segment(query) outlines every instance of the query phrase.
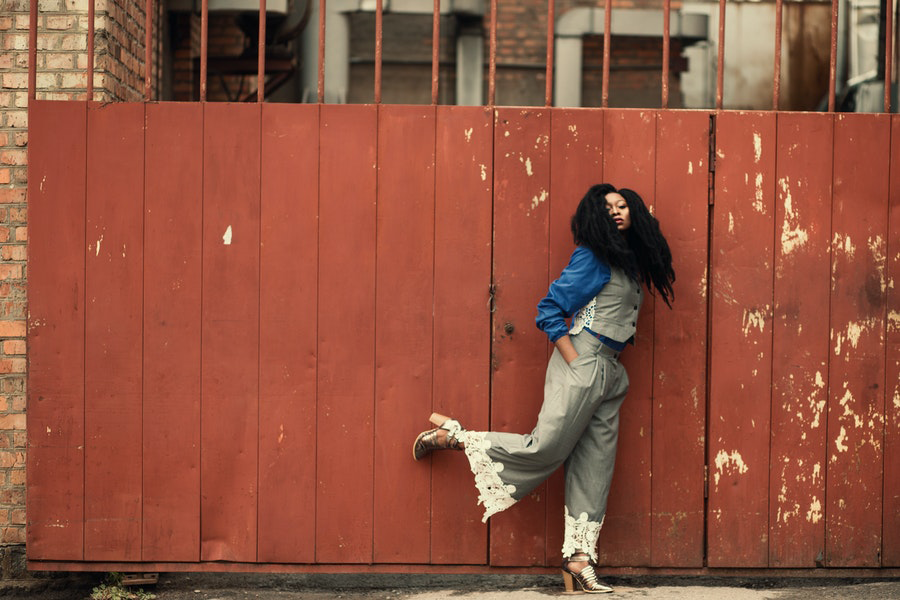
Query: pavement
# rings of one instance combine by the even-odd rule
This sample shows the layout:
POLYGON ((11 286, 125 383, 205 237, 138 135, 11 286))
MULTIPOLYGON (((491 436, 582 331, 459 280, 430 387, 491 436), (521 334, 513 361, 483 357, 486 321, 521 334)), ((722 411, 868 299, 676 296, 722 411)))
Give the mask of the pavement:
MULTIPOLYGON (((159 600, 423 600, 542 600, 563 596, 561 577, 541 575, 292 575, 161 573, 157 584, 143 587, 159 600)), ((829 578, 808 579, 690 576, 660 576, 607 577, 603 580, 615 587, 615 592, 601 597, 612 599, 645 600, 900 600, 900 578, 870 579, 829 578)), ((102 582, 103 574, 79 574, 47 575, 25 580, 0 581, 0 597, 28 600, 89 600, 93 588, 102 582)))

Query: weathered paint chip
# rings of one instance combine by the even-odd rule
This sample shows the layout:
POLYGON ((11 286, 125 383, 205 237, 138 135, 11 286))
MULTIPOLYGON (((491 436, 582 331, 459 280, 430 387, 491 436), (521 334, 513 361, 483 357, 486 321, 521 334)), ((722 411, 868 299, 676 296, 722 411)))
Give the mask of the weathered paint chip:
POLYGON ((231 245, 232 241, 232 227, 229 225, 226 230, 222 237, 223 237, 223 241, 224 245, 231 245))

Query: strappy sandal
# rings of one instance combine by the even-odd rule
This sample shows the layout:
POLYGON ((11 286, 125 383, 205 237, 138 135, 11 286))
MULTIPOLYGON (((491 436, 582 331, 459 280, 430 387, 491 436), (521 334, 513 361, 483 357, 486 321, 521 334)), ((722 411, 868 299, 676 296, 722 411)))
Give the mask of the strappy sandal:
POLYGON ((429 420, 438 427, 419 434, 414 442, 413 453, 414 460, 419 460, 436 450, 446 449, 463 450, 456 436, 464 430, 458 421, 446 417, 437 413, 433 413, 429 420), (446 435, 439 436, 439 431, 446 431, 446 435))
POLYGON ((613 593, 613 588, 598 580, 594 565, 587 554, 575 554, 567 558, 564 558, 562 564, 562 570, 566 594, 585 593, 597 594, 604 593, 613 593), (571 571, 567 566, 572 562, 587 562, 587 565, 578 572, 571 571), (575 581, 580 586, 581 592, 575 589, 575 581))

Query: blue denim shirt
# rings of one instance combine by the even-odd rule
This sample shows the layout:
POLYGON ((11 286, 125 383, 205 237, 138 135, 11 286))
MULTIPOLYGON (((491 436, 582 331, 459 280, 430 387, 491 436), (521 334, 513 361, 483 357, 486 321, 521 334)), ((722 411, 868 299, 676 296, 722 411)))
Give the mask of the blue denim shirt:
MULTIPOLYGON (((550 285, 548 293, 537 305, 538 313, 536 319, 536 326, 547 334, 552 343, 568 333, 569 327, 566 320, 593 299, 610 280, 611 276, 610 266, 596 258, 592 251, 580 245, 574 250, 567 265, 559 277, 550 285)), ((622 350, 626 344, 598 335, 603 343, 617 350, 622 350)))

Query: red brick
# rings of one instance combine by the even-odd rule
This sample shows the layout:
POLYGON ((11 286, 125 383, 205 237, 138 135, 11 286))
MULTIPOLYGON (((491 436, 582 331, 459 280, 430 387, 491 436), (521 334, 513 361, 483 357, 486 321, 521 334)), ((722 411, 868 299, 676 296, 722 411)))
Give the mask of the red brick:
POLYGON ((3 260, 22 261, 27 260, 27 253, 26 246, 22 245, 4 245, 0 251, 0 256, 3 260))
POLYGON ((25 337, 26 333, 26 324, 24 321, 14 320, 4 320, 0 322, 0 338, 25 337))
POLYGON ((11 469, 9 472, 9 484, 14 485, 25 485, 26 481, 26 473, 24 468, 20 469, 11 469))
POLYGON ((5 188, 0 190, 0 203, 21 203, 25 202, 26 196, 26 189, 5 188))
POLYGON ((24 489, 17 487, 14 488, 8 487, 4 489, 0 489, 0 504, 8 504, 19 505, 24 504, 25 497, 25 493, 24 489))
POLYGON ((14 432, 12 436, 13 440, 13 447, 17 449, 25 449, 27 445, 27 432, 14 432))
POLYGON ((3 352, 7 355, 22 355, 26 354, 26 342, 23 340, 7 340, 3 342, 3 352))
POLYGON ((15 230, 15 241, 27 241, 28 237, 28 227, 17 227, 15 230))
POLYGON ((20 467, 25 465, 25 453, 20 451, 6 451, 4 452, 0 452, 0 468, 20 467))
POLYGON ((18 429, 19 430, 25 430, 26 422, 26 418, 25 414, 8 414, 4 415, 0 415, 0 430, 5 431, 18 429))
POLYGON ((0 374, 19 373, 25 373, 26 369, 26 359, 22 358, 15 358, 11 359, 0 359, 0 374))
POLYGON ((25 527, 4 527, 0 536, 0 542, 7 544, 18 544, 25 543, 25 527))
POLYGON ((10 409, 11 410, 17 413, 24 413, 26 408, 26 398, 23 396, 15 396, 11 399, 12 401, 10 409))

